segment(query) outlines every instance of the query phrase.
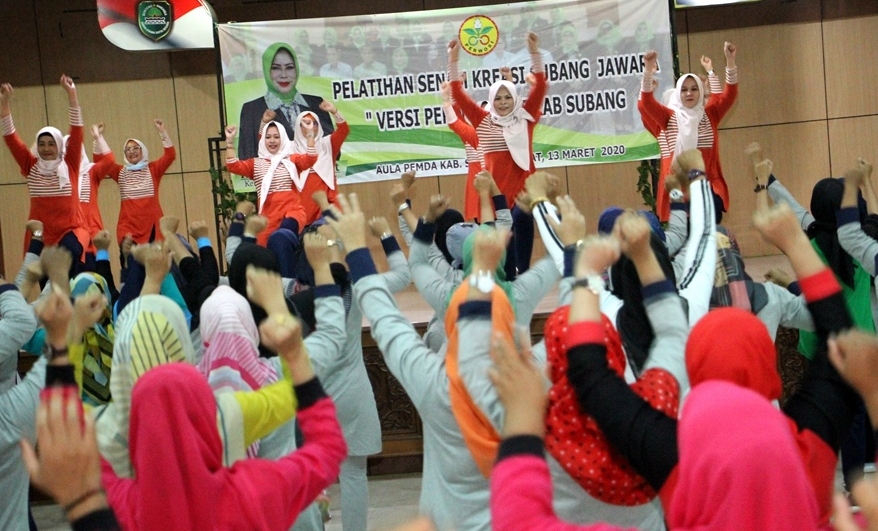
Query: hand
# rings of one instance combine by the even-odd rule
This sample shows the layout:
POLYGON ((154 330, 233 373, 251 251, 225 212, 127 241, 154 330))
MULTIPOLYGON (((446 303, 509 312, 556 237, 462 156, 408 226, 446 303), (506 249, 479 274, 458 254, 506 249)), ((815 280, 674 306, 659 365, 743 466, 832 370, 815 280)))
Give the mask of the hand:
POLYGON ((176 234, 179 226, 180 221, 178 217, 172 216, 163 216, 159 221, 160 229, 163 234, 165 233, 176 234))
POLYGON ((616 235, 619 240, 621 251, 634 261, 636 261, 641 258, 652 252, 650 244, 651 227, 645 218, 634 212, 625 212, 619 218, 615 226, 616 235))
POLYGON ((771 268, 764 276, 765 281, 773 283, 786 289, 794 280, 793 276, 788 272, 779 268, 771 268))
POLYGON ((190 237, 197 239, 208 236, 208 229, 207 224, 203 221, 195 221, 190 223, 188 229, 190 237))
POLYGON ((52 246, 43 250, 40 259, 43 270, 51 282, 59 285, 59 287, 69 286, 69 273, 72 263, 73 258, 69 250, 58 246, 52 246))
POLYGON ((166 245, 162 245, 158 243, 152 244, 136 245, 131 248, 131 253, 135 260, 140 263, 146 268, 146 277, 156 280, 160 283, 165 277, 170 270, 171 262, 170 247, 166 245))
POLYGON ((440 97, 444 104, 445 103, 450 104, 451 100, 451 88, 449 82, 443 82, 440 86, 440 97))
POLYGON ((12 85, 8 83, 0 84, 0 104, 4 105, 8 105, 11 99, 11 97, 14 91, 12 85))
POLYGON ((681 182, 680 178, 678 176, 677 172, 672 171, 665 178, 664 187, 669 193, 674 190, 679 190, 685 194, 686 194, 689 188, 683 186, 683 182, 686 182, 688 185, 688 177, 681 182))
POLYGON ((862 158, 857 158, 857 169, 861 171, 864 176, 864 183, 870 179, 872 173, 873 167, 872 163, 869 162, 862 158))
POLYGON ((532 201, 543 197, 548 198, 549 190, 552 186, 548 178, 548 173, 541 171, 537 171, 528 177, 525 182, 525 188, 532 201))
POLYGON ((334 206, 331 207, 336 219, 327 218, 327 222, 336 233, 338 237, 342 242, 347 253, 366 247, 365 228, 366 225, 365 218, 360 206, 357 194, 353 193, 346 197, 343 193, 338 195, 338 200, 342 210, 334 206))
POLYGON ((846 172, 844 178, 844 184, 846 188, 849 187, 855 189, 859 189, 863 182, 865 176, 863 172, 859 169, 853 169, 846 172))
POLYGON ((786 254, 789 249, 803 241, 807 244, 807 240, 794 213, 786 203, 780 203, 767 210, 759 210, 753 214, 753 225, 766 242, 774 245, 786 254))
POLYGON ((236 136, 237 132, 237 127, 233 125, 228 125, 225 129, 226 142, 229 144, 233 142, 236 136))
MULTIPOLYGON (((51 496, 59 505, 66 506, 87 493, 101 489, 101 470, 93 417, 84 413, 80 399, 75 394, 64 388, 51 388, 44 391, 36 416, 36 434, 41 449, 38 456, 29 441, 21 440, 22 458, 34 485, 51 496)), ((93 510, 107 505, 104 494, 96 493, 92 498, 85 500, 66 516, 72 521, 93 510)))
POLYGON ((76 90, 75 85, 73 79, 65 74, 61 74, 60 83, 63 89, 67 92, 69 97, 76 97, 76 90))
POLYGON ((547 181, 549 186, 546 191, 547 192, 547 196, 551 202, 555 202, 560 192, 561 188, 561 181, 559 177, 553 174, 547 174, 547 181))
POLYGON ((474 188, 478 191, 480 195, 490 195, 492 190, 493 176, 484 169, 475 175, 473 183, 474 188))
POLYGON ((338 112, 337 107, 331 102, 323 99, 319 105, 320 109, 330 114, 334 114, 338 112))
POLYGON ((578 278, 601 274, 618 260, 621 253, 619 241, 616 237, 610 236, 606 236, 590 235, 585 238, 578 251, 574 271, 574 275, 578 278))
POLYGON ((297 375, 293 370, 301 360, 307 359, 307 350, 302 340, 301 327, 296 318, 287 312, 271 314, 259 325, 260 338, 263 345, 275 352, 281 357, 293 373, 294 383, 304 383, 311 378, 297 380, 297 375))
POLYGON ((330 205, 326 191, 321 190, 313 193, 311 197, 313 201, 317 204, 321 212, 322 212, 328 209, 330 205))
POLYGON ((26 223, 26 228, 32 234, 37 231, 43 231, 44 225, 42 221, 38 220, 28 220, 26 223))
POLYGON ((382 216, 378 217, 372 217, 368 222, 369 227, 372 234, 376 237, 380 239, 383 234, 392 233, 390 225, 388 221, 385 217, 382 216))
POLYGON ((878 350, 878 338, 871 334, 855 329, 851 329, 829 338, 828 343, 828 357, 843 378, 859 393, 866 403, 867 407, 878 403, 878 350))
POLYGON ((280 314, 287 315, 289 311, 285 300, 282 279, 278 273, 270 271, 252 265, 248 265, 246 272, 247 285, 246 288, 247 298, 255 304, 263 308, 269 316, 273 314, 280 314))
POLYGON ((408 199, 408 195, 407 190, 404 185, 400 183, 395 183, 392 187, 390 191, 390 196, 394 207, 398 207, 404 202, 408 199))
POLYGON ((400 178, 403 185, 408 191, 414 183, 416 175, 415 170, 403 173, 400 178))
POLYGON ((585 217, 579 212, 573 199, 568 195, 556 199, 561 219, 560 223, 555 221, 550 217, 547 219, 553 230, 558 236, 564 246, 574 245, 579 241, 585 238, 586 234, 586 224, 585 217))
POLYGON ((534 54, 539 52, 539 38, 535 32, 529 32, 527 36, 527 46, 529 53, 534 54))
POLYGON ((67 339, 68 343, 80 343, 86 330, 92 328, 105 314, 107 302, 106 297, 99 293, 87 293, 76 298, 74 302, 73 313, 73 317, 69 326, 67 339))
POLYGON ((513 82, 513 78, 511 68, 507 67, 509 66, 504 66, 499 69, 499 71, 501 75, 504 80, 509 82, 513 82))
POLYGON ((159 119, 154 119, 153 122, 160 135, 164 136, 167 132, 163 120, 159 119))
POLYGON ((261 120, 263 124, 267 124, 272 121, 276 118, 276 113, 275 111, 270 109, 266 109, 263 114, 261 120))
POLYGON ((548 400, 545 381, 542 372, 535 364, 528 348, 519 353, 508 338, 495 334, 491 353, 494 365, 489 371, 489 377, 497 391, 498 397, 506 412, 502 436, 507 437, 518 435, 536 435, 542 437, 545 429, 544 414, 548 400))
POLYGON ((699 170, 703 172, 705 171, 705 165, 701 151, 697 149, 691 149, 681 153, 674 159, 688 180, 688 173, 692 170, 699 170))
POLYGON ((531 197, 526 190, 522 190, 515 198, 515 203, 518 208, 524 213, 529 215, 532 213, 531 204, 531 197))
POLYGON ((256 213, 256 207, 254 203, 244 200, 246 201, 239 201, 236 205, 236 213, 242 213, 246 216, 250 216, 256 213))
POLYGON ((709 57, 702 55, 700 60, 701 64, 705 71, 709 73, 713 71, 712 61, 709 57))
POLYGON ((758 142, 751 142, 745 149, 745 154, 750 158, 751 162, 754 166, 763 160, 764 160, 763 150, 761 146, 758 142))
POLYGON ((53 283, 52 289, 48 296, 43 299, 35 309, 35 313, 46 330, 48 344, 62 349, 67 343, 67 333, 69 325, 73 315, 73 307, 67 294, 57 284, 53 283))
POLYGON ((45 275, 43 271, 42 266, 39 260, 29 263, 26 269, 26 275, 27 279, 34 283, 36 283, 43 279, 45 275))
POLYGON ((97 250, 108 250, 111 242, 111 237, 109 231, 103 230, 97 233, 93 236, 92 241, 94 245, 97 250))
POLYGON ((754 165, 754 170, 756 175, 756 179, 758 184, 763 184, 767 185, 769 179, 772 174, 773 169, 773 165, 772 161, 768 159, 765 159, 758 163, 754 165))
POLYGON ((537 84, 536 83, 536 78, 534 74, 530 72, 528 72, 525 77, 525 79, 528 85, 532 87, 537 84))
POLYGON ((93 138, 96 140, 102 136, 105 129, 104 122, 99 122, 101 123, 91 125, 91 130, 93 138))
POLYGON ((727 68, 734 68, 736 65, 736 46, 729 42, 724 42, 724 52, 726 63, 727 68))
POLYGON ((131 251, 131 249, 134 243, 133 238, 131 234, 126 234, 123 238, 120 245, 120 249, 124 257, 127 259, 131 251))
POLYGON ((326 238, 317 232, 308 232, 304 238, 304 248, 307 259, 313 270, 324 266, 329 268, 329 251, 328 242, 326 238))
POLYGON ((450 204, 450 198, 445 197, 440 194, 432 195, 429 205, 427 213, 425 216, 425 221, 432 223, 436 221, 448 208, 450 204))
POLYGON ((657 59, 658 53, 653 50, 648 52, 644 56, 644 74, 652 74, 656 72, 658 67, 657 59))
POLYGON ((472 272, 483 271, 487 271, 492 273, 500 267, 511 233, 507 230, 498 230, 486 225, 476 230, 473 249, 472 268, 472 272))
POLYGON ((835 493, 833 503, 832 526, 837 531, 878 531, 878 486, 874 480, 867 476, 854 482, 850 488, 851 494, 859 507, 861 513, 866 519, 868 528, 861 528, 854 519, 850 503, 843 493, 835 493))
POLYGON ((266 229, 268 221, 266 217, 259 215, 251 215, 245 221, 244 234, 249 235, 256 236, 266 229))
POLYGON ((449 62, 457 62, 459 57, 460 45, 458 40, 456 39, 449 42, 448 49, 448 54, 449 62))

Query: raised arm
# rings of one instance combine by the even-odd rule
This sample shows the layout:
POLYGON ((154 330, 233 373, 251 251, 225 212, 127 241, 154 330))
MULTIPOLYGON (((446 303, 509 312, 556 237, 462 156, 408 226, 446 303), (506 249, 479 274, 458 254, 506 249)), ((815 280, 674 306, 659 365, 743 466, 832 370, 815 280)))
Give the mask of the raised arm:
POLYGON ((5 141, 13 157, 19 166, 21 174, 26 177, 29 173, 30 169, 36 162, 36 158, 17 133, 12 119, 10 102, 13 92, 13 88, 10 83, 5 83, 0 86, 0 124, 5 141))
POLYGON ((253 159, 248 159, 243 161, 239 160, 235 152, 234 144, 234 140, 237 134, 237 126, 230 125, 225 127, 226 147, 226 166, 231 173, 246 177, 253 178, 254 174, 254 168, 253 159))
POLYGON ((531 58, 532 65, 531 69, 534 77, 534 81, 527 99, 522 108, 537 119, 542 113, 542 107, 548 87, 541 54, 539 48, 539 39, 536 33, 530 32, 527 37, 527 45, 531 58))
POLYGON ((662 129, 665 129, 670 119, 673 115, 673 111, 664 106, 655 99, 654 92, 653 77, 658 67, 657 59, 658 55, 656 51, 648 51, 644 57, 644 69, 641 88, 640 100, 638 106, 641 112, 645 113, 649 120, 654 123, 662 129))
MULTIPOLYGON (((76 168, 78 173, 78 169, 80 165, 84 135, 82 115, 79 105, 77 91, 73 80, 69 76, 61 75, 61 84, 68 96, 70 134, 64 156, 64 161, 68 164, 70 168, 76 168)), ((78 196, 78 179, 71 178, 71 184, 74 195, 78 196)))
POLYGON ((711 96, 705 108, 705 112, 709 115, 716 125, 725 115, 736 101, 738 93, 738 76, 736 64, 736 46, 729 42, 724 42, 724 53, 726 61, 726 83, 723 92, 711 96))
POLYGON ((483 109, 468 95, 464 89, 459 69, 458 62, 460 48, 460 44, 457 39, 450 41, 448 47, 448 79, 450 80, 453 99, 473 126, 477 127, 481 122, 489 113, 483 109))
POLYGON ((157 160, 150 163, 150 171, 156 181, 160 181, 164 174, 174 161, 176 157, 176 151, 164 124, 163 120, 155 119, 153 122, 159 134, 162 141, 163 151, 163 155, 157 160))
POLYGON ((319 106, 320 109, 334 116, 336 124, 336 130, 329 135, 333 155, 337 157, 343 143, 350 132, 350 128, 343 116, 338 110, 336 106, 329 101, 323 100, 319 106))
POLYGON ((868 236, 862 229, 860 222, 858 203, 858 193, 860 184, 869 179, 859 170, 852 170, 845 173, 844 186, 844 192, 840 209, 836 212, 839 242, 844 250, 856 260, 874 277, 878 271, 878 242, 868 236))
POLYGON ((330 373, 337 368, 337 364, 341 361, 339 355, 344 345, 345 337, 345 311, 339 286, 335 284, 331 271, 327 240, 317 232, 305 234, 303 243, 307 259, 314 272, 315 286, 313 287, 315 300, 315 314, 316 326, 314 331, 305 339, 316 373, 320 377, 327 378, 330 373))
POLYGON ((392 293, 396 293, 408 287, 411 282, 411 274, 404 254, 403 254, 395 237, 391 231, 388 221, 383 217, 373 217, 369 222, 369 228, 373 235, 379 239, 387 258, 390 270, 381 275, 387 283, 388 288, 392 293))
POLYGON ((443 82, 440 89, 440 95, 443 102, 443 111, 449 128, 459 136, 463 142, 475 148, 479 146, 478 138, 475 129, 459 117, 451 102, 451 85, 447 82, 443 82))

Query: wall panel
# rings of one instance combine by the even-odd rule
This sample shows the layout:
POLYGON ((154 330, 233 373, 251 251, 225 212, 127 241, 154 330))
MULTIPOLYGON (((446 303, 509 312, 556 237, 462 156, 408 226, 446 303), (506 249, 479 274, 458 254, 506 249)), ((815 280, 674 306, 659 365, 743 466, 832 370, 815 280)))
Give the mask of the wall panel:
POLYGON ((878 76, 878 41, 874 38, 878 30, 878 15, 863 18, 826 21, 823 25, 825 44, 826 69, 825 76, 828 113, 830 118, 865 115, 878 113, 878 101, 872 88, 878 76))
POLYGON ((637 162, 611 164, 598 164, 583 166, 567 167, 567 181, 569 193, 586 219, 588 233, 597 233, 597 221, 600 214, 606 207, 611 206, 639 209, 644 208, 641 196, 636 190, 636 184, 638 179, 637 162))
POLYGON ((831 175, 835 177, 842 177, 846 171, 854 166, 857 158, 861 157, 872 162, 878 161, 878 114, 864 117, 829 120, 829 144, 831 156, 831 175))
POLYGON ((178 129, 173 132, 174 138, 178 139, 180 165, 184 172, 202 172, 210 169, 210 157, 207 146, 207 138, 220 135, 220 127, 218 115, 218 102, 216 77, 212 75, 203 76, 175 77, 173 89, 175 94, 178 129))

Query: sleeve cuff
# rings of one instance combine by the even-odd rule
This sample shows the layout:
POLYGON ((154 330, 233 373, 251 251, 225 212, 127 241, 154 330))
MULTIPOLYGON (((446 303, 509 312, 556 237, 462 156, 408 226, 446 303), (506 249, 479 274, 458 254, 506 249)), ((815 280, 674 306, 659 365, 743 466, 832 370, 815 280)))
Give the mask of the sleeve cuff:
POLYGON ((662 294, 669 293, 676 293, 676 290, 673 284, 668 279, 650 284, 642 287, 642 293, 644 301, 662 294))
POLYGON ((44 242, 33 238, 31 238, 27 252, 34 254, 39 256, 44 248, 44 242))
POLYGON ((316 285, 313 289, 314 298, 316 299, 329 297, 336 296, 341 296, 341 287, 335 284, 316 285))
POLYGON ((107 507, 92 512, 70 523, 72 531, 99 531, 103 530, 110 531, 120 528, 115 516, 111 508, 107 507))
POLYGON ((242 235, 242 242, 249 243, 254 243, 254 245, 257 241, 257 237, 253 236, 242 235))
POLYGON ((386 255, 389 255, 394 252, 401 251, 401 249, 395 237, 391 236, 381 240, 381 244, 383 248, 386 255))
POLYGON ((77 389, 77 384, 74 373, 74 365, 47 365, 46 370, 46 388, 53 387, 61 387, 70 386, 77 389))
POLYGON ((197 239, 197 245, 199 249, 207 247, 212 247, 212 243, 209 237, 201 237, 197 239))
POLYGON ((1 295, 9 291, 18 291, 18 288, 14 285, 16 284, 8 283, 6 284, 0 285, 0 295, 1 295))
POLYGON ((316 377, 300 385, 294 386, 294 390, 298 404, 298 410, 302 410, 312 405, 321 399, 328 396, 324 390, 318 378, 316 377))
POLYGON ((228 236, 231 237, 233 236, 238 237, 243 237, 245 224, 238 222, 233 222, 229 224, 228 236))
POLYGON ((773 174, 771 174, 768 179, 768 183, 767 186, 771 186, 771 184, 772 184, 777 181, 777 180, 773 174))
POLYGON ((484 318, 491 319, 492 307, 492 301, 488 300, 476 300, 474 301, 468 301, 461 304, 458 309, 458 321, 469 318, 484 318))
POLYGON ((517 435, 503 439, 498 450, 497 462, 501 461, 506 458, 518 455, 530 455, 544 459, 544 443, 541 437, 534 435, 517 435))
POLYGON ((569 245, 564 248, 563 252, 564 266, 563 277, 566 278, 574 276, 574 271, 575 261, 577 249, 576 245, 569 245))
POLYGON ((817 301, 841 292, 841 287, 839 283, 831 269, 828 267, 822 271, 811 276, 800 279, 798 283, 808 303, 817 301))
POLYGON ((567 339, 568 350, 573 347, 579 345, 599 343, 603 344, 606 334, 602 323, 593 321, 583 321, 575 323, 568 324, 567 339))
POLYGON ((670 205, 670 209, 673 210, 678 210, 686 212, 688 212, 689 208, 689 203, 684 201, 680 201, 682 202, 671 202, 670 205))
POLYGON ((508 210, 509 208, 507 200, 505 195, 499 194, 500 195, 493 196, 492 200, 495 211, 500 210, 508 210))
POLYGON ((355 283, 364 277, 377 274, 377 270, 371 256, 369 249, 364 247, 348 253, 345 259, 348 264, 352 282, 355 283))
POLYGON ((799 281, 793 281, 787 286, 787 290, 792 294, 798 296, 802 294, 802 290, 800 286, 799 281))
POLYGON ((840 227, 847 224, 852 223, 860 223, 859 212, 858 207, 852 206, 854 207, 848 207, 840 208, 836 213, 837 226, 840 227))
POLYGON ((96 261, 109 261, 110 257, 109 252, 105 249, 100 249, 102 250, 97 250, 95 257, 96 261))
POLYGON ((331 219, 335 220, 336 219, 334 214, 331 209, 328 209, 321 212, 321 215, 325 218, 331 219))
POLYGON ((421 219, 418 224, 414 233, 414 238, 428 245, 433 242, 436 227, 434 223, 429 223, 422 219, 421 219))

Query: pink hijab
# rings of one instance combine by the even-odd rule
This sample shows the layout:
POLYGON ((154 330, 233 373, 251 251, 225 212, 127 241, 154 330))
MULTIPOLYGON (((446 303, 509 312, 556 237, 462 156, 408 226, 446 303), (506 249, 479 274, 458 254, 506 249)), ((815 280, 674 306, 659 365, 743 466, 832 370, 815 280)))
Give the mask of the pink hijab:
POLYGON ((742 530, 777 531, 801 531, 816 530, 819 516, 815 497, 787 421, 783 414, 760 394, 724 381, 710 381, 693 388, 682 413, 678 429, 679 461, 679 477, 667 517, 671 530, 737 531, 742 530))

